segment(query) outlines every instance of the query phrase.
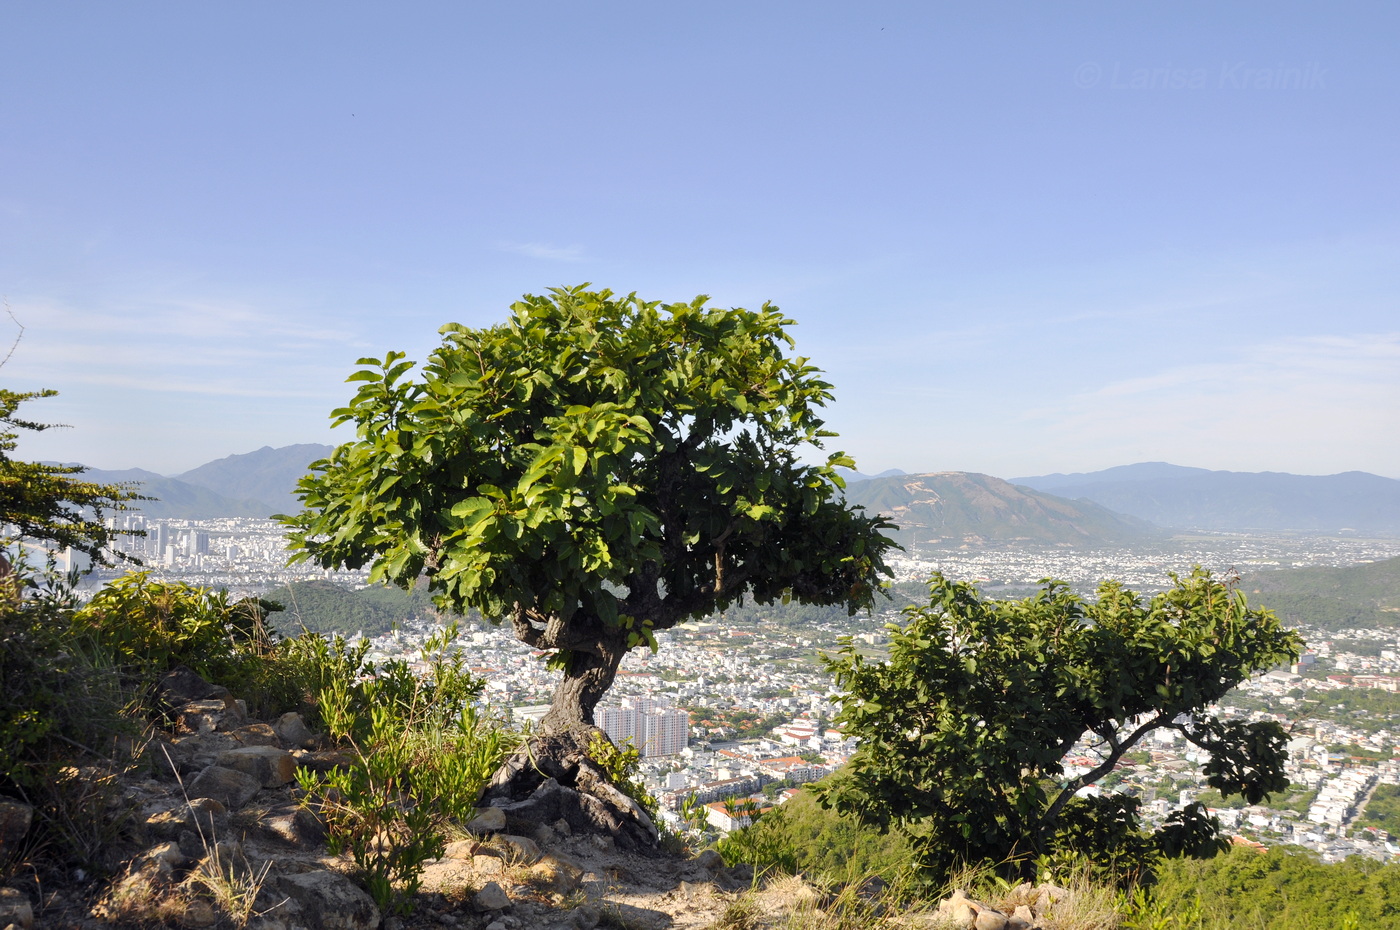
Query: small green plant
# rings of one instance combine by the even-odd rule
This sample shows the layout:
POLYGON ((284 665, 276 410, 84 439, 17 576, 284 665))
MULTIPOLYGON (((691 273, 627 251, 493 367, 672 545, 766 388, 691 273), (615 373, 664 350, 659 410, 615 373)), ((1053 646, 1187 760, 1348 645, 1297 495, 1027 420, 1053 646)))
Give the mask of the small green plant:
POLYGON ((298 772, 298 784, 309 796, 316 795, 329 832, 329 849, 334 854, 348 852, 357 865, 366 888, 379 907, 389 913, 401 915, 411 911, 411 896, 417 891, 423 863, 442 854, 445 845, 433 809, 413 796, 408 774, 412 760, 407 740, 393 730, 394 723, 387 707, 371 709, 370 748, 357 748, 357 765, 331 771, 319 785, 312 774, 303 769, 298 772))
POLYGON ((600 767, 615 786, 634 800, 644 809, 655 824, 661 824, 658 800, 646 790, 645 786, 636 774, 640 766, 640 752, 629 742, 619 747, 600 731, 595 731, 591 737, 588 748, 588 755, 600 767))
POLYGON ((421 654, 428 673, 419 677, 400 659, 377 665, 367 660, 367 644, 349 645, 342 639, 301 638, 293 649, 309 681, 315 682, 313 704, 329 735, 353 749, 356 763, 318 778, 304 769, 297 774, 307 804, 318 807, 326 821, 333 853, 347 853, 356 862, 367 890, 384 911, 396 914, 409 913, 425 861, 442 855, 448 824, 470 818, 482 788, 507 754, 514 749, 516 737, 469 703, 483 685, 465 671, 463 658, 451 648, 457 629, 450 625, 426 643, 421 654))

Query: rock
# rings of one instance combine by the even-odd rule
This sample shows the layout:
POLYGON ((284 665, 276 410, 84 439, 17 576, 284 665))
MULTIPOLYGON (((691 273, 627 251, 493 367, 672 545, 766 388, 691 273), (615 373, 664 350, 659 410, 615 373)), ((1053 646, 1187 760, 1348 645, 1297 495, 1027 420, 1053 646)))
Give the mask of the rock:
POLYGON ((187 794, 191 799, 204 798, 212 798, 229 810, 238 810, 251 800, 263 786, 258 779, 239 771, 219 766, 210 766, 198 775, 187 787, 187 794))
POLYGON ((478 835, 503 831, 506 827, 506 814, 501 808, 489 807, 478 811, 476 816, 465 826, 467 830, 478 835))
POLYGON ((186 703, 176 710, 176 731, 180 733, 202 734, 220 730, 231 730, 242 726, 247 718, 239 714, 237 706, 231 706, 222 699, 207 699, 186 703))
POLYGON ((1013 920, 1020 921, 1027 927, 1033 926, 1036 921, 1036 916, 1030 907, 1024 904, 1016 907, 1012 916, 1013 920))
POLYGON ((313 749, 317 742, 317 737, 309 728, 300 714, 296 712, 287 712, 280 717, 275 727, 275 731, 283 746, 290 748, 313 749))
POLYGON ((0 887, 0 926, 8 926, 13 925, 25 930, 30 930, 34 925, 34 917, 32 907, 27 896, 18 890, 10 887, 0 887))
POLYGON ((447 844, 442 859, 457 859, 464 860, 471 859, 483 848, 478 841, 471 839, 466 839, 447 844))
POLYGON ((308 849, 320 846, 327 839, 327 828, 319 816, 309 809, 296 805, 285 805, 268 812, 258 820, 256 827, 264 836, 300 849, 308 849))
POLYGON ((1007 930, 1007 916, 999 911, 986 907, 978 911, 973 924, 974 930, 1007 930))
POLYGON ((574 861, 557 853, 547 853, 534 864, 528 874, 529 880, 544 885, 556 894, 563 895, 573 894, 584 879, 584 868, 574 861))
POLYGON ((243 746, 255 746, 281 748, 281 742, 275 730, 270 725, 263 723, 252 723, 232 731, 230 735, 239 741, 243 746))
POLYGON ((716 872, 724 868, 725 864, 721 855, 714 849, 705 849, 696 856, 694 861, 702 867, 712 872, 716 872))
POLYGON ((1051 905, 1067 896, 1068 892, 1063 888, 1050 883, 1046 883, 1039 886, 1036 890, 1036 897, 1034 908, 1036 913, 1043 914, 1051 905))
POLYGON ((290 925, 311 930, 376 930, 380 924, 381 916, 372 899, 346 876, 330 871, 312 871, 298 874, 282 876, 276 880, 277 891, 285 896, 299 914, 298 920, 290 925))
POLYGON ((0 798, 0 863, 8 863, 18 860, 17 853, 32 825, 35 809, 30 805, 6 798, 0 798))
POLYGON ((141 858, 159 863, 164 863, 167 868, 171 870, 181 868, 189 859, 176 841, 168 841, 151 848, 142 854, 141 858))
POLYGON ((505 858, 513 864, 532 865, 540 859, 540 849, 534 841, 526 837, 508 834, 499 834, 496 838, 496 842, 504 848, 505 858))
POLYGON ((220 830, 227 826, 227 810, 223 804, 214 798, 199 798, 189 802, 182 802, 173 808, 157 811, 146 818, 145 827, 152 837, 164 840, 179 840, 181 834, 187 832, 204 835, 211 844, 220 830))
POLYGON ((488 854, 478 854, 471 857, 472 867, 476 873, 486 875, 500 875, 504 873, 505 867, 499 856, 488 854))
POLYGON ((192 702, 202 701, 212 697, 221 697, 227 694, 227 690, 211 684, 201 676, 186 666, 180 665, 166 674, 157 684, 156 689, 158 695, 168 708, 177 709, 192 702))
POLYGON ((505 909, 511 905, 509 897, 499 884, 493 881, 488 883, 473 897, 473 903, 479 911, 492 911, 505 909))
POLYGON ((358 760, 356 756, 350 752, 338 750, 324 750, 326 751, 301 752, 294 755, 297 766, 319 773, 326 773, 339 768, 349 768, 355 765, 358 760))
POLYGON ((594 930, 598 925, 601 919, 601 911, 596 905, 586 904, 572 910, 570 921, 577 930, 594 930))
POLYGON ((184 912, 180 918, 181 926, 196 930, 214 926, 218 920, 218 916, 210 902, 197 898, 187 902, 184 912))
POLYGON ((576 863, 562 855, 550 853, 545 855, 527 872, 527 878, 533 883, 546 886, 549 890, 561 895, 568 895, 579 888, 584 876, 584 869, 576 863))
POLYGON ((290 752, 272 746, 246 746, 219 753, 216 765, 241 772, 258 780, 261 786, 267 788, 277 788, 289 783, 295 778, 296 763, 290 752))

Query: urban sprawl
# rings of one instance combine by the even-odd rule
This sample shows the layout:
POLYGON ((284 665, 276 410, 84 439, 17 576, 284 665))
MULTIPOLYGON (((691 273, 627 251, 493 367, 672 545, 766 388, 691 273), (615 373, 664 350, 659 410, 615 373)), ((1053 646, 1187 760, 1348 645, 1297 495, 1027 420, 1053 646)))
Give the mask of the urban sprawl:
MULTIPOLYGON (((856 747, 830 724, 840 708, 819 656, 848 635, 877 657, 886 640, 885 625, 901 619, 893 609, 830 622, 788 627, 768 620, 732 625, 719 616, 659 633, 656 653, 641 648, 629 654, 596 720, 615 739, 638 747, 646 781, 678 828, 680 807, 692 797, 707 806, 708 823, 722 832, 749 823, 750 811, 781 803, 802 786, 838 768, 856 747)), ((1175 731, 1159 731, 1091 790, 1130 791, 1138 796, 1148 821, 1158 823, 1188 803, 1202 799, 1228 829, 1249 843, 1303 845, 1330 862, 1354 853, 1378 859, 1400 858, 1400 838, 1356 824, 1377 785, 1400 784, 1400 720, 1344 714, 1328 693, 1342 689, 1400 690, 1400 637, 1395 630, 1315 630, 1304 627, 1308 651, 1294 668, 1269 670, 1236 688, 1217 709, 1225 717, 1280 720, 1289 730, 1289 792, 1255 806, 1231 806, 1203 784, 1200 754, 1175 731)), ((1348 564, 1400 555, 1400 540, 1317 537, 1200 535, 1130 550, 912 548, 892 563, 898 581, 925 580, 935 569, 954 579, 977 580, 988 594, 1023 590, 1050 576, 1086 592, 1110 576, 1146 593, 1168 585, 1167 572, 1186 572, 1194 564, 1241 575, 1247 589, 1250 572, 1279 568, 1348 564)), ((115 527, 145 530, 145 538, 124 538, 120 547, 141 558, 154 577, 225 589, 234 595, 260 595, 287 583, 320 579, 355 588, 367 584, 365 572, 331 572, 305 564, 289 567, 280 528, 270 520, 156 520, 128 514, 115 527)), ((466 628, 459 642, 474 672, 487 682, 481 699, 505 720, 520 725, 543 716, 556 680, 536 653, 514 639, 508 628, 476 623, 466 628)), ((372 640, 373 657, 418 660, 421 644, 437 627, 425 616, 372 640)), ((1066 758, 1066 778, 1097 766, 1095 747, 1085 744, 1066 758)), ((59 568, 85 567, 60 554, 59 568)))

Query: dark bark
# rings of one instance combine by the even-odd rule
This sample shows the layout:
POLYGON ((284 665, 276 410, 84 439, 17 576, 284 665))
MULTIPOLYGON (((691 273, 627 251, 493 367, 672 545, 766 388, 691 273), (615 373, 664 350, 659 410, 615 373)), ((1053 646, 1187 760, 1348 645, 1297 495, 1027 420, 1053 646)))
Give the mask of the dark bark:
POLYGON ((621 661, 627 650, 625 634, 599 636, 599 641, 587 647, 571 650, 563 674, 555 690, 550 710, 541 722, 541 731, 546 734, 561 734, 594 729, 594 709, 612 684, 621 661))

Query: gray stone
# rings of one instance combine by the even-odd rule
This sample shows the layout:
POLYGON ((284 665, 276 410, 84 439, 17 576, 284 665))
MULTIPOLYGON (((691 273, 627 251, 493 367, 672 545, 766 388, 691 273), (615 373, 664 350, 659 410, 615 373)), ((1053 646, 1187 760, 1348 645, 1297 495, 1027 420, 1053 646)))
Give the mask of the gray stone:
POLYGON ((265 723, 252 723, 235 730, 230 734, 244 746, 256 746, 281 748, 281 742, 275 730, 269 725, 265 723))
POLYGON ((311 930, 375 930, 380 926, 381 916, 372 899, 346 876, 330 871, 312 871, 278 878, 276 884, 281 894, 286 896, 300 914, 300 919, 295 925, 311 930))
POLYGON ((503 920, 495 920, 488 924, 487 925, 486 930, 508 930, 507 925, 503 920))
POLYGON ((216 765, 244 773, 259 780, 261 787, 278 788, 291 782, 295 777, 296 765, 291 753, 273 746, 246 746, 219 753, 216 765))
POLYGON ((465 826, 467 830, 478 835, 488 833, 498 832, 506 828, 506 814, 501 808, 489 807, 478 811, 476 816, 465 826))
POLYGON ((313 849, 324 843, 327 837, 327 827, 316 813, 301 806, 284 806, 270 811, 258 820, 257 828, 264 836, 301 849, 313 849))
POLYGON ((601 919, 601 911, 596 905, 585 904, 574 909, 570 916, 571 923, 579 930, 594 930, 598 925, 601 919))
POLYGON ((472 839, 466 839, 447 844, 442 858, 464 860, 471 859, 483 848, 478 841, 472 839))
POLYGON ((501 910, 510 906, 511 902, 506 893, 495 881, 486 883, 480 891, 473 897, 473 903, 478 910, 485 911, 501 910))
POLYGON ((534 841, 527 837, 508 834, 499 834, 495 840, 503 847, 505 858, 514 864, 531 865, 540 859, 540 849, 534 841))
POLYGON ((296 712, 287 712, 280 717, 275 727, 276 734, 284 746, 290 748, 313 749, 317 741, 317 737, 309 728, 300 714, 296 712))
POLYGON ((180 665, 166 674, 157 684, 157 692, 168 708, 178 708, 191 702, 200 701, 217 696, 220 690, 227 695, 227 690, 211 684, 201 676, 186 666, 180 665))
POLYGON ((26 895, 16 889, 7 887, 0 887, 0 926, 14 925, 24 930, 30 930, 34 925, 34 917, 32 907, 26 895))
POLYGON ((187 787, 187 794, 191 799, 204 798, 212 798, 229 810, 238 810, 250 801, 262 787, 261 782, 255 778, 242 772, 219 766, 210 766, 198 775, 187 787))
POLYGON ((143 855, 144 859, 156 862, 163 862, 171 869, 177 869, 186 864, 188 858, 176 841, 168 841, 148 849, 143 855))
POLYGON ((977 912, 973 926, 975 930, 1006 930, 1008 921, 1006 915, 992 908, 985 907, 977 912))
POLYGON ((721 855, 714 849, 705 849, 696 856, 694 861, 702 867, 712 872, 715 872, 726 867, 721 855))
POLYGON ((17 851, 27 835, 33 822, 34 808, 21 802, 0 797, 0 862, 10 862, 15 860, 17 851))

